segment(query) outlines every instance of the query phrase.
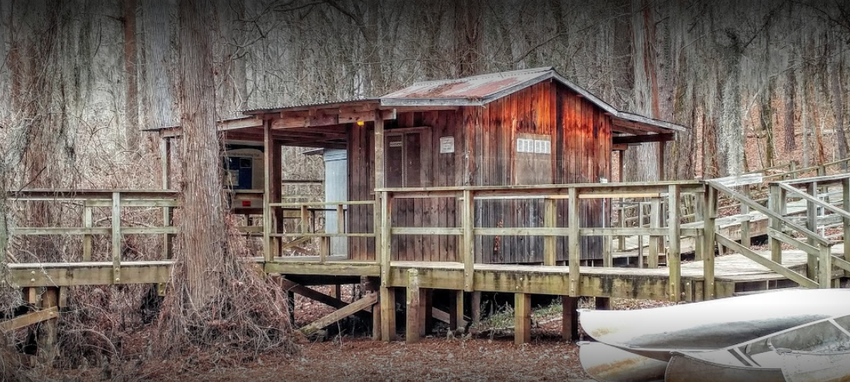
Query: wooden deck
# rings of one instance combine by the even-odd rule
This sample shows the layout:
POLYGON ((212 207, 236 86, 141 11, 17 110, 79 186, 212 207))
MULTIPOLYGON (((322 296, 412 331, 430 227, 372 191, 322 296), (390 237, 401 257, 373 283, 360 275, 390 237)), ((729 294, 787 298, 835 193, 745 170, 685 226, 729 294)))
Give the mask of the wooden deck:
MULTIPOLYGON (((324 325, 350 314, 371 314, 377 339, 395 339, 396 290, 404 288, 409 302, 420 305, 407 308, 409 328, 419 326, 428 311, 431 290, 451 290, 451 312, 446 312, 454 329, 463 319, 463 295, 470 297, 472 310, 476 307, 475 296, 483 292, 514 294, 517 325, 516 342, 527 342, 530 331, 530 295, 564 296, 564 337, 577 339, 576 309, 578 297, 641 299, 677 301, 696 301, 770 289, 791 287, 830 288, 846 283, 850 262, 843 260, 849 244, 821 235, 819 210, 831 212, 828 218, 839 222, 839 236, 850 237, 850 209, 846 203, 826 202, 797 190, 798 184, 771 184, 772 203, 769 209, 719 182, 688 182, 558 185, 507 187, 447 187, 412 189, 377 189, 381 203, 373 202, 375 232, 325 233, 308 230, 306 206, 302 208, 300 232, 278 234, 263 225, 262 253, 244 260, 270 276, 283 276, 281 283, 289 290, 340 309, 317 323, 324 325), (657 216, 651 226, 586 227, 579 215, 579 200, 620 198, 624 195, 640 195, 655 204, 680 205, 682 193, 703 202, 698 222, 685 224, 679 208, 666 209, 667 217, 657 216), (658 246, 645 268, 614 266, 588 266, 581 256, 584 237, 626 237, 626 243, 637 242, 637 234, 658 246), (485 227, 476 222, 475 198, 537 198, 547 206, 540 227, 485 227), (538 264, 491 264, 476 258, 476 237, 535 236, 543 239, 538 264), (392 222, 391 200, 456 197, 462 207, 455 225, 429 226, 426 221, 392 222), (397 261, 391 239, 407 235, 454 237, 458 244, 454 262, 397 261), (330 237, 374 237, 376 244, 370 260, 353 260, 329 252, 330 237), (366 298, 358 302, 346 302, 303 286, 352 284, 366 281, 366 298), (318 256, 280 256, 284 240, 298 235, 321 240, 318 256), (738 244, 734 231, 741 221, 749 222, 750 235, 768 234, 768 250, 754 250, 749 242, 738 244), (717 216, 720 193, 752 209, 747 218, 717 216), (564 199, 568 202, 568 215, 558 217, 553 206, 564 199), (695 251, 697 261, 682 261, 682 252, 695 251), (728 255, 714 256, 717 246, 736 252, 728 255), (801 200, 787 203, 784 191, 801 200), (676 254, 659 261, 665 253, 676 254)), ((60 202, 73 202, 83 207, 82 227, 21 227, 12 230, 12 235, 57 235, 80 236, 80 253, 67 253, 63 258, 83 260, 77 262, 43 263, 20 263, 14 255, 6 264, 10 275, 4 281, 24 290, 26 296, 45 295, 43 310, 61 305, 68 287, 91 285, 158 284, 169 282, 174 260, 123 261, 121 248, 125 235, 157 235, 167 244, 177 229, 170 224, 171 208, 179 208, 171 192, 155 193, 93 191, 64 197, 60 202), (163 227, 122 227, 121 212, 123 208, 163 208, 163 227), (92 224, 91 208, 108 208, 110 227, 92 224), (96 252, 92 244, 94 236, 107 236, 111 245, 96 252)), ((808 189, 815 190, 823 184, 840 185, 843 200, 850 200, 850 174, 812 179, 808 189)), ((18 200, 60 200, 57 196, 33 193, 18 200)), ((274 225, 269 208, 264 222, 274 225)), ((165 244, 162 259, 170 256, 165 244)))
MULTIPOLYGON (((670 298, 669 273, 667 268, 598 267, 580 266, 580 295, 595 297, 696 301, 704 299, 704 265, 702 261, 684 262, 681 267, 682 291, 678 299, 670 298)), ((61 287, 91 285, 150 284, 168 282, 174 260, 121 262, 121 280, 117 282, 112 279, 114 263, 109 262, 51 263, 33 263, 9 264, 10 278, 13 284, 22 287, 61 287)), ((474 264, 473 287, 476 291, 557 295, 568 295, 570 268, 562 266, 484 264, 474 264)), ((350 261, 334 256, 322 264, 314 256, 279 257, 265 264, 260 257, 248 259, 268 273, 297 279, 303 284, 352 283, 362 277, 380 277, 380 267, 376 262, 350 261)), ((739 254, 731 254, 715 258, 714 265, 717 297, 727 297, 743 291, 763 290, 790 285, 779 282, 787 279, 739 254)), ((421 288, 462 290, 464 286, 464 264, 459 262, 426 262, 392 261, 388 287, 407 287, 409 270, 417 269, 421 288)), ((807 269, 807 256, 803 251, 783 251, 782 265, 805 276, 807 269)), ((842 246, 834 246, 833 254, 843 258, 842 246)), ((769 259, 770 251, 762 251, 761 255, 769 259)), ((836 270, 833 277, 839 278, 844 274, 836 270)))

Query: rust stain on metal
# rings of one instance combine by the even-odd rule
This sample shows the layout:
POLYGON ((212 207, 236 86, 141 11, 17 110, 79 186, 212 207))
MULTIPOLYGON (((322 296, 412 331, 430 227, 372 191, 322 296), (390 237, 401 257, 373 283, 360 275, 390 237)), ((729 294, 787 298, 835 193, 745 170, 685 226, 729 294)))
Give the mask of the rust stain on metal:
POLYGON ((605 375, 609 372, 617 372, 621 370, 627 370, 631 367, 638 364, 640 360, 633 358, 627 358, 629 359, 624 359, 613 362, 606 363, 590 367, 587 370, 588 374, 595 375, 605 375))

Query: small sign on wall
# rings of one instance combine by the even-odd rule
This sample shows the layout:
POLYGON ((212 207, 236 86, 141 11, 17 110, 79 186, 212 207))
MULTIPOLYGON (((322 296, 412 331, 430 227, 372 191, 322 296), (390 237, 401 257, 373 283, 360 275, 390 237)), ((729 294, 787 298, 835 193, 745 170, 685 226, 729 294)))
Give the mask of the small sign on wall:
POLYGON ((551 141, 547 139, 537 139, 519 138, 516 140, 517 144, 516 152, 520 153, 550 154, 551 154, 551 141))
POLYGON ((454 138, 453 136, 449 136, 445 137, 441 137, 440 140, 440 153, 454 153, 455 151, 454 138))

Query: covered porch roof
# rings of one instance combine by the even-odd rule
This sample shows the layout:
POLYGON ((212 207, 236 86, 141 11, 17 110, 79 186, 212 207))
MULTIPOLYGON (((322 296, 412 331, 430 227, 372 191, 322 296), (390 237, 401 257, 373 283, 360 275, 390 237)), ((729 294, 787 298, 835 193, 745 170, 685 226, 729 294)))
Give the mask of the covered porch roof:
MULTIPOLYGON (((369 98, 335 102, 298 105, 283 107, 254 109, 241 112, 243 116, 219 121, 218 129, 228 141, 263 142, 265 122, 269 125, 271 138, 284 145, 323 148, 346 148, 348 124, 373 122, 377 119, 394 121, 399 113, 413 111, 455 110, 461 107, 485 107, 490 102, 544 81, 555 81, 570 89, 602 110, 612 119, 614 149, 623 150, 628 146, 651 142, 664 142, 673 140, 676 132, 685 130, 684 126, 618 110, 587 91, 567 80, 550 67, 487 74, 457 79, 419 82, 405 88, 378 98, 369 98)), ((158 131, 165 138, 180 136, 181 126, 167 126, 149 130, 158 131)))

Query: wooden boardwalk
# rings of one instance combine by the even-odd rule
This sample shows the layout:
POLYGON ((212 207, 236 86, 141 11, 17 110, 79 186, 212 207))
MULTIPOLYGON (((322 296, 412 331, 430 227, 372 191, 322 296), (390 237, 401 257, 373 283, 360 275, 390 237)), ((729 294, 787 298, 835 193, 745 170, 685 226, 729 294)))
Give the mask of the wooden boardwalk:
MULTIPOLYGON (((331 305, 339 310, 304 329, 311 332, 351 314, 371 313, 376 339, 395 339, 396 291, 406 290, 408 334, 423 328, 428 318, 430 295, 434 289, 453 291, 448 318, 453 329, 463 320, 465 295, 473 311, 483 291, 515 295, 516 342, 527 342, 530 331, 530 295, 563 296, 564 305, 563 329, 565 338, 577 339, 577 299, 584 296, 606 301, 610 298, 697 301, 777 288, 802 286, 824 288, 845 286, 850 265, 844 258, 848 243, 834 241, 818 233, 818 218, 812 205, 832 213, 829 218, 841 222, 841 235, 850 236, 850 208, 822 202, 814 196, 802 195, 803 203, 789 202, 782 195, 776 211, 761 205, 721 184, 688 181, 655 183, 558 185, 507 187, 453 187, 410 189, 378 189, 382 203, 373 203, 376 232, 332 233, 309 232, 305 217, 300 232, 277 234, 263 230, 263 255, 244 259, 270 277, 280 277, 281 285, 289 291, 331 305), (641 195, 673 205, 680 205, 680 193, 694 195, 705 203, 703 221, 683 224, 679 210, 674 208, 650 227, 584 227, 579 215, 581 200, 612 199, 627 195, 641 195), (626 237, 626 243, 636 243, 635 236, 653 237, 659 254, 676 253, 645 268, 592 266, 581 257, 583 237, 626 237), (476 223, 474 205, 476 200, 536 198, 548 206, 539 227, 483 227, 476 223), (476 260, 476 238, 504 236, 542 237, 542 264, 492 264, 476 260), (436 198, 460 199, 459 221, 453 226, 428 226, 426 222, 406 222, 407 226, 396 226, 391 217, 391 200, 436 198), (283 239, 300 236, 316 238, 325 246, 331 237, 374 238, 376 245, 370 258, 355 261, 320 249, 318 256, 280 256, 283 239), (454 237, 457 243, 456 261, 398 261, 392 246, 392 238, 407 235, 454 237), (733 231, 741 216, 717 217, 718 195, 722 193, 753 210, 748 216, 750 235, 768 234, 768 250, 753 250, 749 244, 738 244, 733 231), (349 302, 308 289, 305 285, 336 285, 364 283, 366 295, 362 300, 349 302), (557 217, 556 203, 566 200, 569 206, 567 216, 557 217), (696 251, 696 261, 682 261, 682 252, 696 251), (733 254, 714 256, 717 246, 729 249, 733 254), (556 245, 564 237, 570 245, 556 245)), ((12 230, 12 235, 50 235, 81 236, 80 253, 66 253, 63 258, 84 260, 75 262, 7 262, 8 276, 4 281, 22 289, 30 304, 40 300, 42 310, 65 308, 68 287, 91 285, 160 284, 169 282, 174 262, 169 259, 146 261, 123 261, 121 247, 125 235, 156 235, 168 242, 177 229, 169 223, 159 227, 122 227, 122 208, 164 208, 163 217, 172 217, 170 209, 180 207, 170 192, 93 191, 86 193, 69 193, 64 201, 86 208, 81 227, 19 227, 12 230), (91 208, 109 208, 111 227, 93 225, 91 218, 91 208), (111 245, 96 253, 92 241, 95 235, 107 236, 111 245)), ((840 184, 845 201, 850 199, 850 175, 817 178, 814 182, 840 184)), ((39 192, 19 200, 61 200, 60 196, 39 192)), ((49 314, 31 317, 53 319, 49 314)), ((340 205, 366 202, 333 202, 340 205)))

